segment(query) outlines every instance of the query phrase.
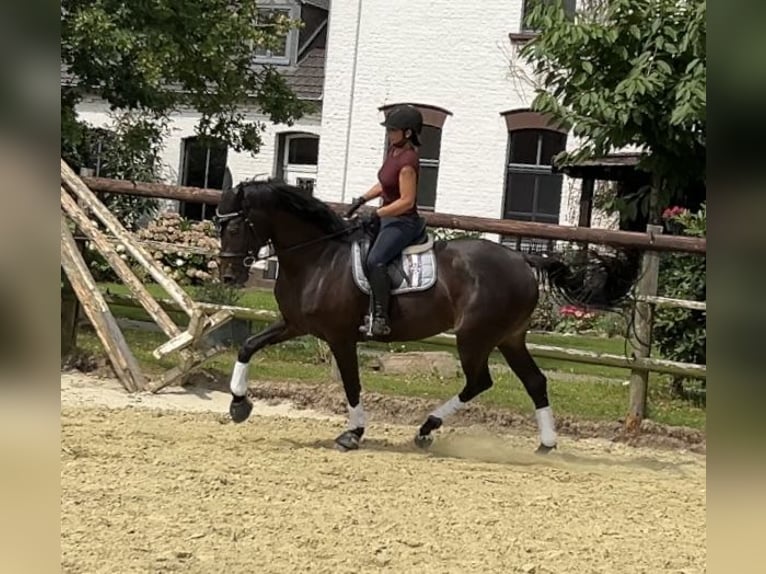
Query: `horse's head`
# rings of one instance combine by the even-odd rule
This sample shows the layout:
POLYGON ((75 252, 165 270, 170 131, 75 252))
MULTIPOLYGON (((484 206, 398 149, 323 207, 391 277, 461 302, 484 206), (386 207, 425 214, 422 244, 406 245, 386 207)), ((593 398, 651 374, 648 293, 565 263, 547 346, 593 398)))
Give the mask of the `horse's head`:
POLYGON ((248 279, 250 266, 255 262, 259 252, 269 241, 268 225, 266 221, 258 222, 259 214, 248 210, 244 200, 244 188, 241 184, 234 188, 231 187, 231 177, 225 182, 223 192, 216 213, 216 222, 219 232, 220 241, 219 266, 219 275, 222 282, 231 285, 243 285, 248 279))
POLYGON ((223 282, 231 284, 243 284, 247 279, 249 268, 256 259, 261 248, 268 245, 281 257, 298 257, 297 265, 307 265, 316 258, 316 253, 308 248, 320 249, 326 247, 331 240, 348 241, 349 225, 326 204, 297 187, 278 180, 268 179, 255 179, 242 182, 233 189, 225 185, 217 212, 221 244, 220 261, 220 277, 223 282))

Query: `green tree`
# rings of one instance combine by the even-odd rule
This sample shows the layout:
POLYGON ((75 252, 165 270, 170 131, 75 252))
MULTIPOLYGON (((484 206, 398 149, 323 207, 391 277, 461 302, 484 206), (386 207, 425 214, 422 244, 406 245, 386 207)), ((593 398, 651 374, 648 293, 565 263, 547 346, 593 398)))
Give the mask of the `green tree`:
POLYGON ((280 15, 264 17, 253 0, 161 0, 127 2, 123 0, 63 0, 61 7, 61 63, 74 79, 74 85, 61 87, 62 153, 74 152, 84 137, 83 126, 77 121, 74 108, 85 93, 95 94, 107 101, 113 109, 136 110, 159 121, 174 111, 185 108, 196 109, 201 115, 198 128, 199 135, 220 139, 236 150, 258 151, 264 125, 246 118, 242 104, 249 103, 263 111, 271 121, 290 124, 310 110, 308 104, 298 99, 274 67, 254 65, 255 48, 277 47, 289 29, 301 25, 280 15))
MULTIPOLYGON (((538 85, 532 109, 551 115, 555 120, 569 126, 582 143, 577 151, 561 156, 557 161, 572 161, 604 155, 626 146, 639 146, 646 152, 640 165, 654 176, 657 199, 654 215, 658 215, 659 208, 675 202, 691 186, 705 184, 706 115, 706 0, 584 0, 573 18, 566 15, 560 0, 539 0, 528 16, 527 26, 541 32, 520 50, 519 55, 531 69, 538 85)), ((646 214, 650 199, 648 192, 640 198, 640 207, 646 214)))

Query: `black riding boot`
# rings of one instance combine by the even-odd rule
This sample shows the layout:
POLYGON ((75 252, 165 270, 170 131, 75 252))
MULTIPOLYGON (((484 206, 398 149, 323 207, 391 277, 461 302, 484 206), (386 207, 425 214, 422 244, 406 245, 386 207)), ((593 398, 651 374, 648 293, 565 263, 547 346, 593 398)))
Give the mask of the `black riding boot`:
POLYGON ((369 322, 369 318, 363 330, 369 335, 376 336, 384 336, 390 334, 390 329, 388 322, 390 291, 391 290, 387 267, 380 265, 371 269, 369 275, 369 280, 371 291, 371 296, 372 322, 370 326, 369 322))

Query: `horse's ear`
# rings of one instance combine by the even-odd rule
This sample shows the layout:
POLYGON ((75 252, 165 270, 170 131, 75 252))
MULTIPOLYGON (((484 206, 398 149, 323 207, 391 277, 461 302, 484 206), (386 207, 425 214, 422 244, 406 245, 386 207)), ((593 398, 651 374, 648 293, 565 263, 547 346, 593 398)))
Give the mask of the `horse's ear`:
POLYGON ((233 177, 230 170, 227 165, 225 169, 222 186, 222 191, 230 191, 233 187, 233 177))

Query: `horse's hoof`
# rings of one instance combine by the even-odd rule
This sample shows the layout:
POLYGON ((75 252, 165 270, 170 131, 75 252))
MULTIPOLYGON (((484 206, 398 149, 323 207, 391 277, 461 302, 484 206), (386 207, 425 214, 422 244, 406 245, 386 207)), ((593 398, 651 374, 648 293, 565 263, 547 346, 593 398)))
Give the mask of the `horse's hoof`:
POLYGON ((543 455, 547 454, 553 450, 554 450, 558 447, 556 445, 550 446, 545 445, 541 443, 536 450, 535 453, 543 455))
POLYGON ((235 423, 241 423, 247 420, 251 413, 253 408, 253 405, 249 398, 245 396, 246 397, 236 398, 232 399, 229 411, 231 418, 235 423))
POLYGON ((336 448, 344 452, 351 450, 358 450, 361 438, 360 434, 352 430, 345 431, 335 439, 336 448))
POLYGON ((417 434, 414 440, 415 445, 419 448, 424 449, 429 448, 432 444, 434 440, 433 436, 429 434, 427 435, 423 435, 417 434))

